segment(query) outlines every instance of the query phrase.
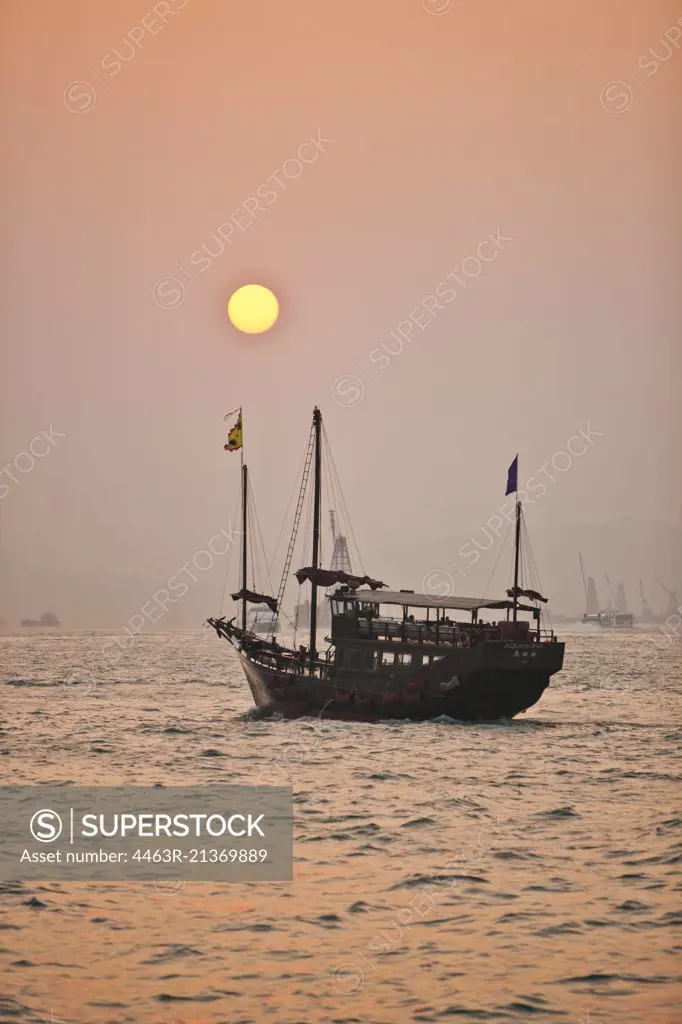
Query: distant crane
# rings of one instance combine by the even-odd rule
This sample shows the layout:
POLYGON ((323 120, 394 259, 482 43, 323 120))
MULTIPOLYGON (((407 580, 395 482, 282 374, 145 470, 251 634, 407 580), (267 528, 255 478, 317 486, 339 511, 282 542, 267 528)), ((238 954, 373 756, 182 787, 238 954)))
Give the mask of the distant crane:
POLYGON ((680 603, 678 599, 678 595, 677 591, 670 590, 656 577, 656 582, 658 583, 668 596, 668 604, 665 616, 666 619, 678 613, 680 603))
POLYGON ((580 569, 585 597, 585 616, 596 616, 599 612, 599 603, 594 579, 590 576, 586 578, 585 575, 584 566, 581 554, 579 552, 579 559, 580 569))
MULTIPOLYGON (((333 547, 329 570, 343 571, 352 576, 352 566, 346 537, 339 532, 335 510, 330 510, 330 518, 333 547)), ((294 626, 295 630, 307 624, 310 618, 310 605, 307 600, 295 607, 294 626)), ((327 624, 329 620, 329 607, 322 597, 318 613, 318 623, 322 625, 327 624)), ((330 596, 334 589, 333 585, 326 590, 326 595, 330 596)))
POLYGON ((587 584, 585 575, 584 566, 581 553, 579 553, 579 561, 581 576, 585 598, 587 600, 587 584))
POLYGON ((337 525, 336 514, 334 510, 330 510, 330 514, 331 530, 333 542, 333 550, 330 567, 331 570, 342 571, 352 575, 352 566, 346 537, 338 532, 337 525))
POLYGON ((619 614, 627 613, 627 602, 624 585, 622 582, 618 584, 617 590, 615 591, 608 575, 605 573, 605 577, 611 598, 611 602, 610 607, 619 614))
POLYGON ((642 613, 642 618, 643 622, 651 622, 653 619, 653 613, 645 594, 643 586, 643 581, 640 579, 639 583, 641 599, 642 613))
POLYGON ((615 593, 611 582, 608 574, 605 574, 605 577, 611 600, 609 607, 611 608, 615 608, 617 601, 615 593))

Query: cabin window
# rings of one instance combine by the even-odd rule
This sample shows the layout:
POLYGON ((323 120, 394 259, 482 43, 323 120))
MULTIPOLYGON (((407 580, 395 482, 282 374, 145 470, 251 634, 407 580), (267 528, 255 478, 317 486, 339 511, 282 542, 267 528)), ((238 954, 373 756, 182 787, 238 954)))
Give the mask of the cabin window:
POLYGON ((383 666, 394 666, 396 656, 394 652, 384 651, 382 654, 382 660, 381 662, 383 666))
POLYGON ((407 653, 402 653, 398 655, 398 659, 400 664, 407 666, 412 665, 412 661, 413 657, 412 652, 407 653))
POLYGON ((422 655, 422 665, 425 666, 429 665, 431 661, 431 656, 427 654, 423 654, 425 655, 422 655))
POLYGON ((352 603, 340 600, 330 599, 332 615, 337 616, 353 617, 354 611, 352 603))
POLYGON ((345 601, 335 600, 334 598, 330 598, 330 603, 332 607, 332 615, 345 615, 346 618, 352 618, 354 611, 352 603, 349 601, 345 601))

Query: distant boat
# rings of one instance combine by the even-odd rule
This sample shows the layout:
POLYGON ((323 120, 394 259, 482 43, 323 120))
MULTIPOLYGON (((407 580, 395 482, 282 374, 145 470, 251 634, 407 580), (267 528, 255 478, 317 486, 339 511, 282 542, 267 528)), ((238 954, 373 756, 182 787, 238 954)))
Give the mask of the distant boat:
POLYGON ((632 628, 635 622, 634 615, 627 610, 627 602, 623 582, 619 583, 615 595, 608 574, 605 577, 611 595, 612 605, 606 610, 601 612, 599 616, 599 625, 604 628, 615 629, 625 629, 632 628))
MULTIPOLYGON (((218 636, 229 641, 237 651, 255 703, 265 715, 279 713, 288 718, 324 714, 325 718, 367 721, 387 719, 429 720, 444 715, 457 720, 480 721, 510 718, 535 704, 563 664, 564 646, 551 630, 541 630, 540 605, 548 600, 535 590, 521 586, 521 540, 523 519, 521 501, 516 501, 513 585, 502 598, 442 597, 407 590, 384 592, 385 584, 377 579, 320 567, 320 515, 322 472, 322 416, 315 407, 291 537, 277 599, 254 594, 247 585, 247 557, 242 558, 241 590, 231 596, 242 603, 240 626, 225 617, 208 619, 218 636), (267 603, 275 613, 281 605, 305 501, 307 480, 313 470, 312 558, 307 566, 294 574, 299 583, 310 583, 310 642, 296 650, 259 637, 247 629, 246 602, 267 603), (328 596, 331 614, 331 629, 326 652, 318 652, 318 589, 336 587, 328 596), (450 610, 468 615, 469 621, 451 621, 450 610), (492 612, 499 621, 485 621, 492 612)), ((248 506, 245 464, 242 468, 243 545, 247 552, 248 506)), ((507 481, 517 479, 516 459, 507 481)), ((333 460, 328 455, 327 463, 333 476, 333 460)))
POLYGON ((579 561, 582 581, 585 594, 585 611, 581 620, 582 624, 599 626, 603 628, 618 629, 630 628, 634 626, 634 616, 628 612, 624 584, 620 583, 614 595, 608 575, 605 578, 613 600, 613 605, 601 611, 595 581, 591 576, 586 578, 581 554, 579 554, 579 561))
POLYGON ((618 612, 615 610, 607 610, 600 613, 598 617, 598 623, 602 628, 619 629, 625 629, 634 627, 634 614, 626 612, 618 612))
POLYGON ((279 629, 279 621, 275 612, 264 603, 250 610, 248 617, 248 626, 251 631, 258 634, 270 634, 277 633, 279 629))
POLYGON ((22 619, 20 623, 21 627, 56 628, 60 627, 60 621, 54 613, 50 612, 46 612, 41 615, 40 619, 36 620, 30 618, 22 619))

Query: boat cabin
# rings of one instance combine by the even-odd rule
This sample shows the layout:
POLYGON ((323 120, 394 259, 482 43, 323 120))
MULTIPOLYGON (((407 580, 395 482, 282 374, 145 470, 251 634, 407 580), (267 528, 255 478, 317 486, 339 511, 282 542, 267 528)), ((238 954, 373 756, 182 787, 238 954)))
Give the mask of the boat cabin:
POLYGON ((426 664, 439 659, 452 647, 472 647, 481 642, 517 640, 532 643, 541 643, 539 610, 529 605, 517 605, 517 611, 530 612, 536 626, 526 619, 509 620, 514 601, 471 598, 442 598, 406 591, 391 592, 374 590, 357 590, 345 592, 338 591, 329 597, 331 608, 331 634, 327 639, 336 649, 336 663, 338 667, 378 669, 385 666, 426 664), (468 621, 463 620, 462 612, 469 613, 468 621), (400 615, 395 614, 395 607, 400 608, 400 615))

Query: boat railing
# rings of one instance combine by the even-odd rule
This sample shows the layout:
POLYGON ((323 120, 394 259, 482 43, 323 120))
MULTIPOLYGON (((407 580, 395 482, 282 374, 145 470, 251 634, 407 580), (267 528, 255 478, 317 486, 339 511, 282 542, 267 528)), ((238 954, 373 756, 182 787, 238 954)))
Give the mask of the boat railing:
POLYGON ((376 618, 358 618, 358 637, 376 640, 421 643, 432 643, 464 647, 471 646, 473 642, 495 636, 497 632, 496 628, 487 629, 483 626, 421 621, 420 622, 395 620, 376 618))
POLYGON ((360 617, 357 621, 359 638, 380 641, 395 641, 403 643, 432 643, 458 647, 469 647, 483 641, 492 641, 504 639, 512 640, 516 639, 531 643, 551 642, 555 639, 553 630, 529 630, 516 636, 503 634, 502 624, 468 624, 434 622, 360 617))
POLYGON ((266 649, 248 654, 251 660, 262 667, 289 675, 304 675, 322 679, 330 679, 334 673, 334 665, 328 652, 324 659, 318 659, 312 665, 304 655, 274 652, 266 649))

